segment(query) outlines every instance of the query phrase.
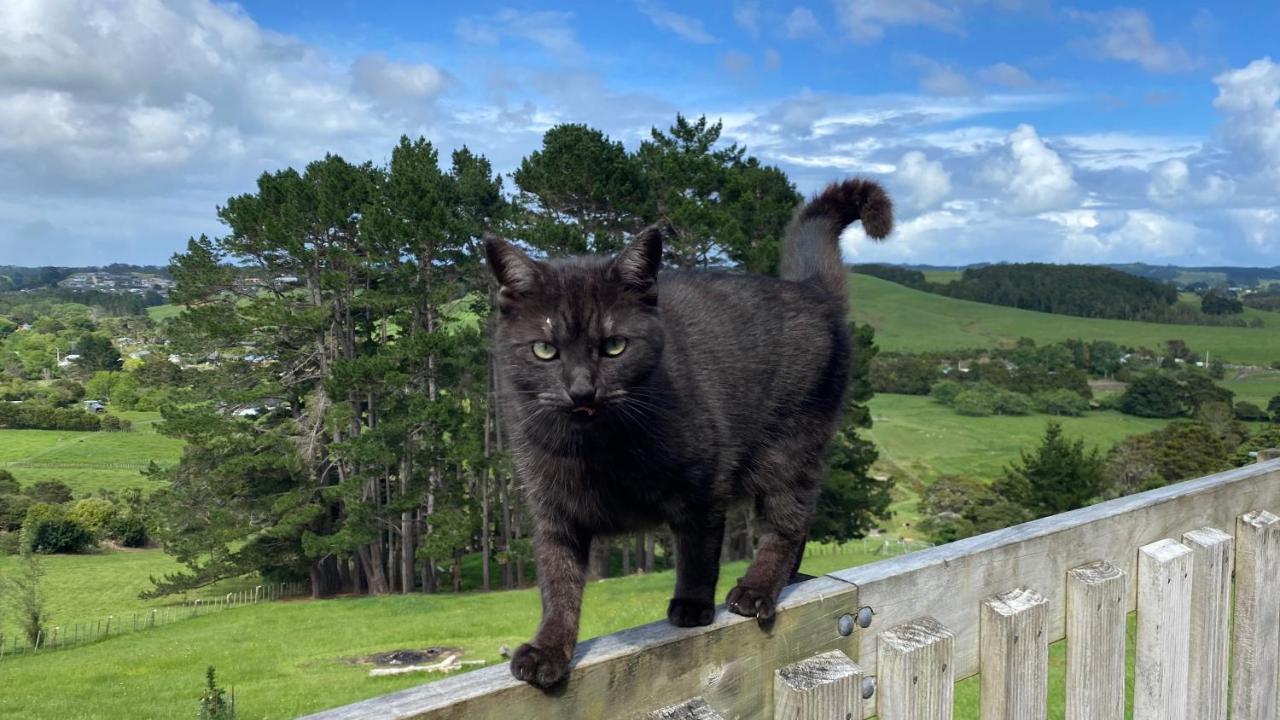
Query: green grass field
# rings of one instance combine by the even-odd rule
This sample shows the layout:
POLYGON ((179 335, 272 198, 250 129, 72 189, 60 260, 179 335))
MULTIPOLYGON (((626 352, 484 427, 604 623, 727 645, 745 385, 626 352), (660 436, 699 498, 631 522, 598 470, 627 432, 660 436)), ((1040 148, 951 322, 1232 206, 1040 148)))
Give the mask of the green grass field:
MULTIPOLYGON (((182 602, 183 598, 175 597, 153 600, 140 600, 138 594, 152 587, 148 577, 176 571, 181 567, 174 559, 158 549, 105 551, 83 555, 54 555, 40 557, 45 571, 44 586, 50 627, 92 622, 110 615, 121 617, 182 602)), ((233 591, 252 589, 256 582, 247 577, 219 583, 194 593, 191 598, 209 599, 233 591)), ((16 617, 11 613, 0 614, 0 635, 10 639, 17 634, 16 617)), ((21 561, 17 556, 0 556, 0 578, 18 572, 21 561)))
POLYGON ((1056 418, 1044 415, 975 418, 960 415, 926 397, 882 394, 873 398, 870 404, 874 423, 868 435, 881 451, 876 469, 895 478, 893 517, 885 527, 894 534, 913 539, 923 539, 917 529, 919 494, 941 475, 957 475, 993 479, 1024 450, 1034 448, 1043 435, 1046 424, 1052 420, 1060 421, 1068 437, 1084 439, 1087 446, 1099 448, 1103 452, 1127 436, 1157 429, 1169 421, 1137 418, 1114 412, 1094 412, 1079 418, 1056 418))
POLYGON ((884 350, 915 352, 1008 346, 1025 336, 1044 344, 1067 339, 1108 340, 1127 346, 1161 348, 1169 339, 1183 339, 1197 352, 1209 351, 1227 360, 1264 366, 1280 358, 1280 314, 1247 309, 1246 316, 1263 318, 1265 328, 1235 328, 1161 324, 1092 319, 1042 313, 954 299, 919 291, 869 276, 854 274, 851 284, 853 314, 857 321, 875 326, 877 343, 884 350))
POLYGON ((1234 392, 1236 401, 1246 401, 1251 402, 1265 409, 1268 405, 1270 399, 1280 394, 1280 371, 1271 371, 1252 374, 1239 380, 1229 379, 1219 383, 1234 392))
POLYGON ((175 317, 183 311, 183 305, 164 304, 147 308, 147 314, 153 320, 158 322, 167 319, 175 317))
POLYGON ((65 482, 77 496, 102 488, 116 490, 132 487, 151 488, 156 484, 140 474, 152 460, 163 465, 176 464, 181 454, 181 441, 156 434, 154 425, 159 419, 159 413, 121 412, 120 416, 128 419, 134 424, 131 432, 82 432, 35 430, 0 430, 0 467, 9 470, 24 486, 44 479, 65 482))

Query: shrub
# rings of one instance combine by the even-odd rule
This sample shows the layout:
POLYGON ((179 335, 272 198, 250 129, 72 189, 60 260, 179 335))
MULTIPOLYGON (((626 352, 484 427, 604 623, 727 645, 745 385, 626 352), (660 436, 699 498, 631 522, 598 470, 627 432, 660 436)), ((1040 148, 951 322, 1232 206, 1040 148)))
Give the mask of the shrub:
POLYGON ((23 495, 0 495, 0 531, 17 532, 22 528, 24 520, 29 508, 33 502, 31 498, 23 495))
POLYGON ((71 490, 66 484, 59 481, 39 481, 25 489, 24 494, 35 502, 58 505, 70 502, 73 498, 71 490))
POLYGON ((83 552, 94 544, 93 534, 84 526, 68 517, 62 507, 45 503, 35 503, 29 509, 23 524, 23 533, 29 548, 32 552, 44 554, 59 553, 76 553, 83 552))
POLYGON ((951 405, 959 414, 971 416, 989 416, 996 413, 996 404, 991 394, 977 389, 971 389, 960 392, 954 399, 951 405))
POLYGON ((101 429, 101 420, 97 416, 77 408, 61 408, 27 401, 22 403, 0 403, 0 428, 82 431, 95 431, 101 429))
POLYGON ((1121 397, 1120 408, 1124 413, 1141 417, 1162 418, 1170 418, 1185 415, 1190 411, 1192 403, 1184 388, 1174 379, 1160 373, 1149 373, 1138 378, 1129 386, 1121 397))
POLYGON ((150 540, 147 525, 141 518, 133 515, 118 515, 112 521, 109 527, 108 536, 124 547, 136 548, 145 547, 150 540))
POLYGON ((929 394, 934 400, 945 405, 952 405, 957 397, 964 389, 960 382, 952 380, 944 380, 934 384, 929 394))
POLYGON ((7 555, 16 555, 20 553, 21 549, 21 534, 18 532, 8 532, 0 531, 0 556, 7 555))
POLYGON ((20 493, 20 486, 17 480, 8 470, 0 469, 0 495, 15 495, 20 493))
POLYGON ((1234 409, 1234 415, 1236 419, 1243 421, 1268 421, 1270 417, 1267 411, 1250 402, 1242 401, 1235 404, 1234 409))
POLYGON ((1032 414, 1034 408, 1031 398, 1024 394, 1006 390, 996 389, 991 395, 995 413, 1001 415, 1020 416, 1032 414))
POLYGON ((100 426, 103 431, 120 432, 132 430, 132 426, 130 421, 114 415, 103 415, 100 420, 100 426))
POLYGON ((1033 396, 1033 401, 1037 410, 1043 413, 1060 416, 1078 417, 1084 415, 1089 409, 1089 402, 1075 392, 1063 389, 1040 391, 1033 396))
POLYGON ((99 498, 85 498, 76 502, 68 512, 66 516, 101 537, 106 533, 115 519, 117 511, 114 505, 110 501, 99 498))
POLYGON ((219 687, 216 682, 214 666, 209 666, 206 673, 206 688, 201 697, 198 715, 198 720, 236 720, 234 697, 228 700, 225 690, 219 687))

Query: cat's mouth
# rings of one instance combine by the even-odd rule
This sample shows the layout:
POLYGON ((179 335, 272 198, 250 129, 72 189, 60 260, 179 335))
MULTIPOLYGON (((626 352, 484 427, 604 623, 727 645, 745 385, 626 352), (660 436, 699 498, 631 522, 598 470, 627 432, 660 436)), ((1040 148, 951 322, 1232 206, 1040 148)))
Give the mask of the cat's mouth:
POLYGON ((571 410, 571 414, 576 417, 582 417, 589 418, 594 416, 597 412, 594 407, 584 405, 575 407, 571 410))

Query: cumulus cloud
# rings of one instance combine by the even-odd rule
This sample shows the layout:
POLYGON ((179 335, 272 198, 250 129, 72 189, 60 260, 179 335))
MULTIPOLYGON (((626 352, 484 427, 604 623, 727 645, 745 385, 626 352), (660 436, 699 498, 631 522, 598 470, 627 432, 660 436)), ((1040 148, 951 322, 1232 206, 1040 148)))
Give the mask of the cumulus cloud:
POLYGON ((741 74, 751 69, 752 63, 751 57, 743 52, 732 50, 724 55, 722 61, 725 68, 730 74, 741 74))
POLYGON ((1267 57, 1254 61, 1245 67, 1224 72, 1213 78, 1220 91, 1212 104, 1225 117, 1219 133, 1225 144, 1235 155, 1235 159, 1248 171, 1259 174, 1272 183, 1280 185, 1280 66, 1267 57))
POLYGON ((1071 166, 1062 159, 1059 154, 1045 144, 1031 125, 1021 124, 1007 138, 1007 153, 986 167, 986 176, 1001 189, 998 201, 1015 213, 1037 213, 1069 205, 1076 199, 1079 191, 1071 166))
POLYGON ((822 30, 812 11, 803 6, 796 6, 787 16, 784 22, 787 38, 797 40, 821 36, 822 30))
POLYGON ((765 50, 765 58, 764 62, 767 69, 774 70, 778 69, 781 65, 782 59, 781 55, 777 50, 770 48, 765 50))
POLYGON ((1098 31, 1098 35, 1083 40, 1080 45, 1096 57, 1137 63, 1148 71, 1160 73, 1178 72, 1193 69, 1199 65, 1182 45, 1172 42, 1160 42, 1149 17, 1144 11, 1127 8, 1121 8, 1103 12, 1091 12, 1071 11, 1069 16, 1091 23, 1098 31))
POLYGON ((892 187, 903 191, 897 195, 899 207, 909 212, 916 213, 936 205, 951 193, 951 177, 940 161, 930 161, 923 152, 913 150, 904 154, 898 163, 891 180, 892 187))
POLYGON ((944 5, 930 0, 836 0, 836 12, 842 28, 857 42, 873 42, 882 38, 887 27, 895 25, 923 25, 947 32, 958 33, 962 30, 962 21, 959 9, 949 4, 944 5))
POLYGON ((944 96, 956 96, 971 95, 975 93, 975 88, 966 76, 952 67, 927 57, 919 55, 913 55, 908 57, 908 62, 921 70, 920 85, 923 90, 930 94, 944 96))
POLYGON ((717 42, 717 38, 706 30, 701 20, 669 10, 654 0, 637 0, 637 7, 658 27, 669 31, 688 41, 701 44, 708 44, 717 42))

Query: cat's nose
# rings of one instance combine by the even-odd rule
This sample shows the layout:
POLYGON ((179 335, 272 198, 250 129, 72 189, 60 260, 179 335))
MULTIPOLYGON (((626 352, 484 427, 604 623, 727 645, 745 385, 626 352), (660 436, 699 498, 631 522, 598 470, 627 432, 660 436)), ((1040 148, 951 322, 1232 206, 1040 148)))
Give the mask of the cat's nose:
POLYGON ((569 397, 575 407, 581 407, 593 405, 595 398, 595 388, 589 381, 584 378, 579 377, 574 379, 568 390, 569 397))

